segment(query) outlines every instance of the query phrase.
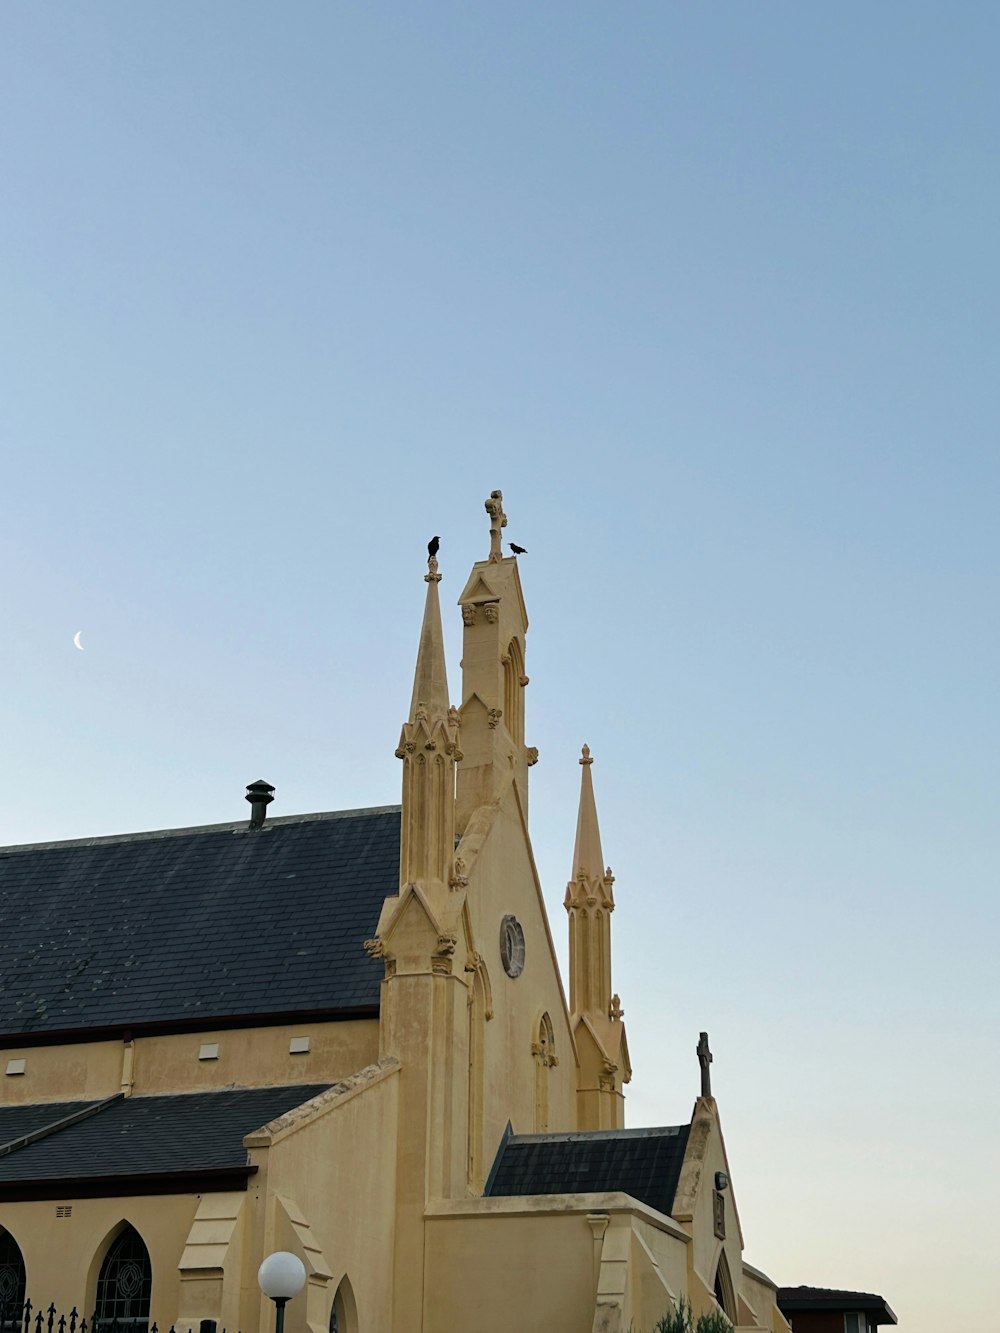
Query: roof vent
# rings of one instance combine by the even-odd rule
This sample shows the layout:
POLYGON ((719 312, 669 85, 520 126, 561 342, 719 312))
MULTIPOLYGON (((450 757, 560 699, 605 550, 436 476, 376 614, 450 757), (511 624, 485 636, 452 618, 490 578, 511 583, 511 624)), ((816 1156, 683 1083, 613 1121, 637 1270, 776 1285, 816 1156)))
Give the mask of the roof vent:
POLYGON ((250 829, 261 828, 265 821, 267 805, 273 801, 273 793, 275 789, 272 785, 262 780, 248 784, 245 798, 251 805, 251 814, 250 829))

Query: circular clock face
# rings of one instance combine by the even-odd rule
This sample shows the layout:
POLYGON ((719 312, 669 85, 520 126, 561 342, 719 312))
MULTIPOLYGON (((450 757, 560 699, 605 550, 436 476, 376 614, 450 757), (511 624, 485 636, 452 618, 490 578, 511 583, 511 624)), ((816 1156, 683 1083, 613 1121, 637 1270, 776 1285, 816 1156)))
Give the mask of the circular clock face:
POLYGON ((500 951, 503 967, 508 976, 515 979, 523 971, 525 955, 525 942, 523 928, 513 915, 503 916, 500 929, 500 951))

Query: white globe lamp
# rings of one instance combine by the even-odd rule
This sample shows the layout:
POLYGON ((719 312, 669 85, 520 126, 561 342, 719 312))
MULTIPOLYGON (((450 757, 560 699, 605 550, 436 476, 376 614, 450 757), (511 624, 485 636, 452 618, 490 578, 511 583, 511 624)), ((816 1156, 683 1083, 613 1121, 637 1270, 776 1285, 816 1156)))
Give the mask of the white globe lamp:
POLYGON ((274 1302, 276 1307, 276 1320, 275 1333, 283 1333, 284 1321, 284 1308, 287 1302, 301 1291, 306 1281, 306 1271, 301 1259, 289 1252, 275 1252, 265 1258, 258 1270, 258 1282, 262 1292, 274 1302))

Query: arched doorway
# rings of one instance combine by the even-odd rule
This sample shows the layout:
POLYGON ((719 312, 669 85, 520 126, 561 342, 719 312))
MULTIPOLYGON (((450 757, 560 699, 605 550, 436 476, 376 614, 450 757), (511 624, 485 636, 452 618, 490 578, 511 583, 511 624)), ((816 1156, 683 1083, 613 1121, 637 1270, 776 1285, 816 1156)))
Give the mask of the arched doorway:
POLYGON ((6 1229, 0 1228, 0 1329, 19 1326, 26 1295, 26 1271, 22 1253, 13 1236, 6 1229))
POLYGON ((125 1326, 133 1333, 142 1333, 148 1326, 151 1300, 152 1272, 148 1251, 139 1233, 131 1225, 127 1224, 112 1242, 103 1261, 98 1278, 95 1307, 95 1317, 98 1328, 105 1328, 115 1323, 120 1327, 125 1326))

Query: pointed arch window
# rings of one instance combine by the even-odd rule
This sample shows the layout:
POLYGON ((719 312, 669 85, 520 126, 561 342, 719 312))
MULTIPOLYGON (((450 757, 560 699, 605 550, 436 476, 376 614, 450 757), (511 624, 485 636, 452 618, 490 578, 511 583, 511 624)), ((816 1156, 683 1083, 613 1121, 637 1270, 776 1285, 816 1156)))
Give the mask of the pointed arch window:
POLYGON ((721 1251, 714 1283, 714 1293, 716 1300, 723 1312, 732 1323, 737 1323, 737 1306, 734 1288, 725 1252, 721 1251))
POLYGON ((143 1333, 148 1327, 151 1297, 152 1271, 148 1251, 139 1233, 129 1224, 112 1242, 103 1262, 98 1279, 95 1311, 97 1329, 105 1329, 113 1325, 128 1327, 129 1333, 143 1333))
POLYGON ((358 1325, 356 1303, 349 1279, 345 1274, 335 1293, 329 1321, 329 1333, 357 1333, 358 1325))
POLYGON ((26 1294, 26 1271, 22 1253, 14 1237, 6 1229, 0 1228, 0 1328, 19 1327, 26 1294))
POLYGON ((523 744, 524 730, 524 720, 523 693, 525 680, 524 671, 524 655, 519 641, 516 637, 510 641, 502 660, 504 668, 504 703, 503 718, 509 735, 516 744, 523 744))

